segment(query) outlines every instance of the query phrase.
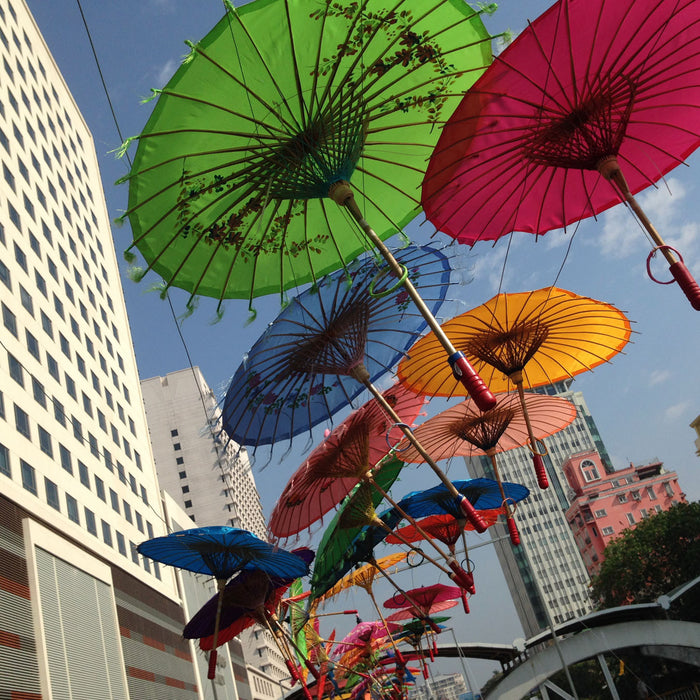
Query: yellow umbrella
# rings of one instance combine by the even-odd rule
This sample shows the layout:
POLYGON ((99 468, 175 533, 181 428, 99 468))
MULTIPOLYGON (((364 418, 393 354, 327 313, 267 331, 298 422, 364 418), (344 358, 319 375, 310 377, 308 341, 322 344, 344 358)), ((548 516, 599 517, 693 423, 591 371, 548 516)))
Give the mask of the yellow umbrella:
MULTIPOLYGON (((523 396, 524 389, 558 382, 599 366, 621 351, 630 339, 630 322, 624 314, 613 306, 557 287, 549 287, 528 292, 499 294, 487 302, 444 323, 442 327, 494 393, 517 388, 528 425, 529 442, 540 487, 548 486, 542 457, 547 451, 539 452, 536 440, 529 425, 529 418, 523 396)), ((416 392, 433 396, 466 396, 459 381, 442 366, 438 341, 431 332, 413 345, 408 356, 399 365, 398 374, 403 384, 416 392)))

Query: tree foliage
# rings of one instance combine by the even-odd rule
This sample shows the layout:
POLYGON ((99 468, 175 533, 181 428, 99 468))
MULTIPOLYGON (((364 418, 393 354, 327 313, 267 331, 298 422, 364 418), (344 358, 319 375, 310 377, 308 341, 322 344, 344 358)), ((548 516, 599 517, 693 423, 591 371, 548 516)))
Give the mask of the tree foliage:
MULTIPOLYGON (((605 557, 598 575, 592 580, 592 592, 604 608, 633 603, 651 602, 681 585, 700 575, 700 502, 678 504, 667 510, 641 521, 634 529, 627 530, 619 537, 610 542, 603 553, 605 557)), ((700 613, 692 603, 700 598, 700 585, 683 597, 679 604, 678 613, 687 619, 700 618, 700 613)))

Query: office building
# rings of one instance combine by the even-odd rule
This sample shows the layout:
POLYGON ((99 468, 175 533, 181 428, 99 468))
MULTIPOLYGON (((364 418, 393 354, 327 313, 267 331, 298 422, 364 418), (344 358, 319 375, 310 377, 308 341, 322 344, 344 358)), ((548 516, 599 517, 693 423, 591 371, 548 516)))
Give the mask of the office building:
MULTIPOLYGON (((34 700, 51 697, 132 698, 211 698, 212 689, 194 661, 194 646, 180 636, 185 617, 181 587, 187 578, 138 555, 135 545, 169 530, 152 457, 129 326, 92 137, 23 0, 0 0, 0 324, 0 697, 34 700)), ((218 698, 238 696, 223 674, 218 698)))
MULTIPOLYGON (((602 470, 612 472, 612 464, 582 393, 570 390, 572 379, 549 386, 540 388, 538 392, 562 397, 572 402, 577 407, 577 416, 571 424, 545 440, 548 453, 544 458, 551 486, 545 490, 539 489, 535 478, 530 451, 524 447, 498 453, 499 472, 504 480, 525 484, 530 490, 530 496, 517 505, 516 518, 521 537, 521 544, 515 548, 511 545, 505 525, 498 523, 490 529, 498 557, 526 637, 535 636, 551 622, 558 623, 590 612, 593 606, 588 592, 589 576, 565 516, 570 504, 567 494, 568 489, 562 466, 570 455, 587 450, 596 450, 600 456, 602 470)), ((467 467, 471 475, 493 477, 490 459, 485 456, 467 459, 467 467)))
POLYGON ((454 674, 441 675, 426 679, 425 684, 421 685, 416 685, 409 688, 408 696, 410 700, 457 700, 467 692, 466 684, 463 675, 456 673, 454 674))
MULTIPOLYGON (((217 399, 198 368, 194 367, 143 380, 141 386, 151 438, 151 443, 160 485, 188 514, 192 522, 189 526, 227 525, 249 530, 262 539, 266 539, 266 526, 249 459, 244 449, 229 440, 222 428, 221 413, 217 399)), ((240 634, 243 655, 250 668, 252 690, 256 699, 262 699, 268 691, 278 696, 281 691, 280 682, 289 681, 289 674, 282 657, 267 630, 257 626, 240 634)))
POLYGON ((564 464, 562 468, 572 492, 571 504, 565 514, 590 576, 597 574, 604 559, 603 551, 609 542, 626 530, 635 527, 640 521, 687 500, 679 485, 676 472, 665 470, 662 462, 657 460, 645 465, 630 464, 628 468, 605 474, 597 452, 588 451, 571 456, 564 464))

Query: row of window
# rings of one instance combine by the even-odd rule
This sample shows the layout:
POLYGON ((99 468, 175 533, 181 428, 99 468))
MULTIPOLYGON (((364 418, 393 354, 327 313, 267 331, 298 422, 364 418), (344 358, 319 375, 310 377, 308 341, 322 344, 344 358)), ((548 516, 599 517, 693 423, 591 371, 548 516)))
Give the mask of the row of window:
MULTIPOLYGON (((46 503, 57 511, 62 512, 64 507, 66 516, 77 525, 81 525, 81 510, 77 499, 66 491, 64 495, 64 504, 62 508, 58 485, 46 476, 43 480, 43 487, 46 503)), ((134 542, 130 541, 127 549, 126 538, 122 533, 111 526, 107 521, 100 519, 100 530, 102 541, 110 547, 115 547, 125 557, 131 556, 133 562, 140 565, 140 559, 134 542)), ((23 459, 20 459, 20 477, 23 488, 35 496, 39 497, 39 481, 35 468, 23 459)), ((82 510, 82 522, 89 533, 98 538, 97 518, 94 512, 85 505, 82 510)), ((9 451, 4 445, 0 444, 0 474, 12 479, 9 451)), ((160 572, 157 563, 143 557, 142 564, 149 573, 153 564, 154 575, 160 579, 160 572)), ((89 488, 89 476, 86 466, 80 463, 81 482, 89 488)), ((115 491, 109 488, 112 508, 119 513, 119 498, 115 491)), ((138 530, 144 533, 142 516, 134 510, 138 530)), ((123 501, 124 513, 127 520, 131 522, 131 508, 127 502, 123 501)), ((104 483, 95 476, 95 485, 101 484, 98 494, 104 501, 104 483)), ((146 521, 146 526, 149 539, 154 536, 152 525, 146 521)))

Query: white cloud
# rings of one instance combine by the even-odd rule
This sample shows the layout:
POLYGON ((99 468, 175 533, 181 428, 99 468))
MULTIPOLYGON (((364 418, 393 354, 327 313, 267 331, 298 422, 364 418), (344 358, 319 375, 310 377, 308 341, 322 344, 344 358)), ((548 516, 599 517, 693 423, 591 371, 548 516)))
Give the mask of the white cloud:
POLYGON ((673 421, 677 420, 684 414, 689 410, 690 404, 689 400, 685 400, 672 405, 666 408, 664 412, 664 417, 666 421, 673 421))
POLYGON ((159 70, 157 75, 158 85, 165 85, 173 75, 175 71, 179 66, 178 60, 170 59, 159 70))
MULTIPOLYGON (((640 205, 656 229, 667 244, 677 248, 683 257, 689 261, 697 259, 696 253, 700 250, 700 222, 683 220, 682 207, 688 193, 681 180, 672 177, 659 183, 658 188, 649 188, 636 197, 640 205)), ((602 215, 603 231, 598 240, 602 253, 615 258, 624 258, 650 249, 650 244, 642 228, 625 205, 617 205, 602 215)))
POLYGON ((671 376, 671 371, 658 369, 651 372, 649 379, 649 385, 652 386, 663 383, 668 380, 671 376))

